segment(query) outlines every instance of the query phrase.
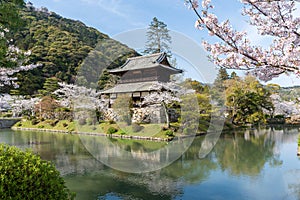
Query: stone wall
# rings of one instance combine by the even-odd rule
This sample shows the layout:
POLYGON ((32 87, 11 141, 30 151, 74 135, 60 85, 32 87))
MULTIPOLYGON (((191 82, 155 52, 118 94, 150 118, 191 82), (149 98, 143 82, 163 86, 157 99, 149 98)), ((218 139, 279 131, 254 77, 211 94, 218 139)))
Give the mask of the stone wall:
MULTIPOLYGON (((131 122, 134 123, 165 123, 166 121, 164 110, 161 105, 153 105, 149 106, 140 108, 131 108, 131 122)), ((118 121, 118 116, 115 111, 111 108, 104 113, 104 118, 105 120, 109 120, 118 121)), ((177 121, 179 114, 173 109, 169 109, 168 111, 169 113, 171 123, 172 121, 177 121)))
POLYGON ((0 120, 0 126, 1 130, 3 128, 10 128, 16 123, 21 120, 19 119, 21 118, 17 118, 13 119, 14 118, 8 119, 3 118, 1 119, 0 120))

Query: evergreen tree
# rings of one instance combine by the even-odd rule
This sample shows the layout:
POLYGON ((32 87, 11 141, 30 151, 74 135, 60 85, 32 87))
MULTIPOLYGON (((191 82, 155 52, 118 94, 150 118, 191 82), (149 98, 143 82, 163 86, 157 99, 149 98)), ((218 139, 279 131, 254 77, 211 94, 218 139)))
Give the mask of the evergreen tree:
POLYGON ((99 79, 98 84, 98 88, 101 90, 106 89, 112 87, 116 84, 117 80, 117 77, 111 74, 110 75, 107 69, 104 69, 99 79))
MULTIPOLYGON (((4 32, 5 38, 1 37, 3 35, 1 30, 7 27, 2 21, 6 20, 14 15, 5 16, 1 7, 4 3, 6 7, 9 2, 24 2, 20 0, 0 0, 0 66, 5 66, 7 69, 8 63, 2 64, 2 62, 9 61, 13 59, 7 59, 6 49, 11 45, 25 52, 31 52, 30 56, 26 56, 24 65, 32 63, 41 67, 27 71, 21 71, 12 75, 9 72, 9 77, 14 78, 19 87, 17 88, 10 86, 1 87, 1 92, 6 93, 10 91, 14 94, 27 95, 37 94, 38 90, 43 90, 43 86, 46 78, 55 77, 63 82, 81 84, 89 87, 96 88, 102 69, 106 68, 111 69, 118 67, 124 63, 128 57, 139 55, 133 50, 93 28, 87 26, 79 21, 64 18, 52 12, 50 13, 46 8, 40 9, 35 8, 31 3, 27 3, 25 7, 19 12, 20 20, 24 22, 24 26, 20 26, 18 30, 8 27, 9 32, 4 32), (1 47, 6 44, 6 48, 1 47), (13 39, 12 43, 10 39, 13 39)), ((17 10, 10 9, 10 12, 17 10)), ((0 85, 1 83, 1 75, 0 77, 0 85)), ((11 63, 12 67, 14 63, 11 63)))
POLYGON ((143 53, 148 54, 163 52, 165 52, 170 56, 170 49, 169 45, 171 44, 171 37, 169 34, 169 29, 168 31, 167 26, 164 22, 160 21, 159 21, 155 16, 149 26, 147 33, 147 37, 146 48, 143 53))
POLYGON ((230 75, 230 79, 234 79, 238 77, 236 73, 236 72, 233 71, 230 75))
POLYGON ((22 20, 20 17, 19 13, 20 9, 24 6, 24 1, 22 0, 4 0, 6 1, 1 0, 0 3, 0 24, 2 27, 3 28, 8 28, 10 31, 18 29, 22 26, 20 25, 24 25, 22 20))
POLYGON ((58 83, 59 81, 60 80, 55 77, 50 77, 52 78, 47 78, 44 83, 43 88, 43 90, 39 90, 39 93, 43 96, 49 96, 54 97, 55 95, 53 94, 51 94, 59 88, 59 84, 58 83))
POLYGON ((226 69, 224 68, 220 68, 216 79, 215 80, 213 84, 212 91, 212 99, 218 102, 219 105, 223 105, 225 101, 224 91, 225 91, 224 81, 228 80, 230 78, 228 74, 226 69))

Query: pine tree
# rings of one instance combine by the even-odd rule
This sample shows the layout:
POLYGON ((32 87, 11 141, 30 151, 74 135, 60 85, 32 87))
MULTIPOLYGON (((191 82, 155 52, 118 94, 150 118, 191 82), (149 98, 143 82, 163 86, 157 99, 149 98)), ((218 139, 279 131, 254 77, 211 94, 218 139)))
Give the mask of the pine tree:
POLYGON ((49 77, 51 78, 47 78, 44 83, 43 88, 42 90, 39 90, 39 93, 43 96, 49 96, 54 97, 56 96, 52 93, 59 88, 59 84, 58 83, 59 81, 60 80, 55 77, 49 77))
POLYGON ((228 80, 230 78, 227 72, 226 68, 220 68, 216 79, 215 80, 213 85, 215 85, 213 86, 219 89, 224 90, 224 84, 223 84, 225 80, 228 80))
POLYGON ((155 53, 164 52, 168 53, 169 58, 171 53, 169 49, 170 49, 169 45, 171 44, 171 37, 169 34, 169 29, 168 31, 167 26, 164 22, 160 21, 159 21, 155 16, 149 26, 147 33, 147 37, 146 48, 143 53, 148 54, 155 53))
POLYGON ((217 101, 219 105, 223 105, 225 101, 224 91, 225 91, 224 81, 228 80, 230 78, 227 72, 226 68, 220 68, 216 79, 215 80, 213 84, 212 91, 212 98, 216 101, 217 101))
POLYGON ((234 79, 238 77, 236 73, 236 72, 233 71, 230 76, 230 79, 234 79))

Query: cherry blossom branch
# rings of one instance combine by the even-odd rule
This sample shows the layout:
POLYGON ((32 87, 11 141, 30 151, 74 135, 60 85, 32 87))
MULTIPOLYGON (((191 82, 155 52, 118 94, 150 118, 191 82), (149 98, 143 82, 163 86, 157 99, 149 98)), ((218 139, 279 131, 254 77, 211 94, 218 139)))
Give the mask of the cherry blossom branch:
POLYGON ((218 17, 209 11, 214 8, 210 0, 202 0, 202 6, 201 15, 198 11, 199 6, 197 0, 184 0, 194 12, 198 18, 195 25, 199 30, 206 29, 210 35, 220 39, 221 43, 210 44, 206 41, 201 42, 205 49, 210 53, 209 57, 216 65, 232 69, 238 69, 247 70, 256 75, 259 79, 267 81, 286 72, 291 72, 296 74, 300 74, 300 37, 299 30, 300 18, 294 16, 296 9, 294 0, 289 1, 265 0, 260 1, 248 0, 240 0, 245 5, 243 15, 247 15, 250 19, 249 23, 257 28, 260 35, 267 35, 273 38, 272 44, 264 48, 262 46, 252 45, 249 40, 245 31, 237 31, 233 29, 229 21, 219 22, 218 17))

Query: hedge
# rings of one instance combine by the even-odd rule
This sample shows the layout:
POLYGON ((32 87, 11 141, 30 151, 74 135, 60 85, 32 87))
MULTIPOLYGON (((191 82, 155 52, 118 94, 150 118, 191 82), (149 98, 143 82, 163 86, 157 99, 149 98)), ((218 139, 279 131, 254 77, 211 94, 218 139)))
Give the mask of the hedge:
POLYGON ((36 155, 29 150, 23 151, 14 146, 10 146, 5 144, 0 144, 0 199, 12 199, 16 200, 21 199, 43 199, 56 200, 75 199, 75 194, 69 191, 65 184, 65 182, 61 176, 59 172, 51 162, 43 160, 37 155, 36 155))

